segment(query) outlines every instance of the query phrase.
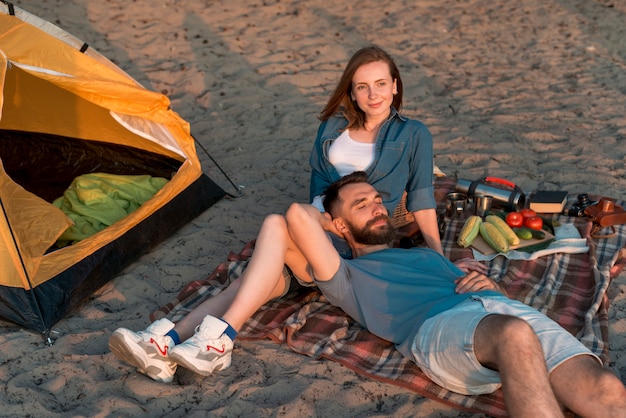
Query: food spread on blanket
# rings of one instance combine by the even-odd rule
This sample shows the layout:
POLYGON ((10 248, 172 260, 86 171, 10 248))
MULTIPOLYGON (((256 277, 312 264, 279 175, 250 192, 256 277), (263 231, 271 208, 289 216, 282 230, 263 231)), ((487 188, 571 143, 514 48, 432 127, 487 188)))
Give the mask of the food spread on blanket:
POLYGON ((518 212, 495 212, 487 215, 484 220, 476 215, 471 216, 466 220, 457 240, 458 245, 465 248, 470 246, 484 254, 503 253, 513 250, 533 251, 544 248, 554 240, 554 235, 548 230, 552 223, 546 222, 533 211, 529 209, 524 209, 518 212))
POLYGON ((62 235, 56 243, 59 248, 79 241, 88 237, 120 220, 137 209, 144 203, 155 195, 168 181, 168 179, 146 175, 119 175, 103 173, 91 173, 76 177, 62 196, 54 200, 53 204, 62 210, 74 223, 62 235))

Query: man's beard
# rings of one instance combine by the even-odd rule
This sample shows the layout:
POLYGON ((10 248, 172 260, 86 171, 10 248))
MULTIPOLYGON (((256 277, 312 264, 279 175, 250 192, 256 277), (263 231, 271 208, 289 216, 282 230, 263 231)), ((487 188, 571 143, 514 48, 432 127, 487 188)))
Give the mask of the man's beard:
POLYGON ((388 216, 384 215, 380 215, 375 218, 367 222, 364 227, 359 228, 346 220, 346 223, 356 243, 367 245, 374 245, 387 244, 394 240, 396 232, 395 228, 392 225, 388 216), (372 229, 373 224, 381 220, 382 219, 386 220, 386 226, 372 229))

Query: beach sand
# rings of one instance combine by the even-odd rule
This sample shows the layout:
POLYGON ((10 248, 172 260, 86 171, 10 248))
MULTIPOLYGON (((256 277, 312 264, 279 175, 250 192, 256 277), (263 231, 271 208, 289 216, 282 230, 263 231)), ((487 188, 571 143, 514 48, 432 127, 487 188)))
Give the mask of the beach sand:
MULTIPOLYGON (((624 199, 626 152, 626 3, 606 0, 528 0, 520 3, 501 0, 399 0, 394 2, 333 0, 252 0, 248 1, 136 0, 23 0, 14 4, 69 31, 115 62, 146 87, 169 95, 173 109, 190 123, 195 137, 242 191, 242 197, 223 199, 151 252, 141 258, 94 295, 79 311, 55 325, 56 344, 49 348, 39 335, 0 322, 0 415, 50 417, 87 416, 163 416, 167 417, 242 416, 355 416, 479 417, 484 415, 463 413, 398 387, 359 376, 336 363, 295 354, 285 347, 268 341, 237 341, 232 367, 206 379, 181 370, 174 384, 157 384, 119 361, 108 351, 107 340, 115 328, 145 329, 151 311, 172 299, 187 281, 205 277, 231 250, 236 251, 255 236, 265 214, 284 211, 291 201, 308 201, 309 155, 318 124, 317 116, 352 52, 374 42, 395 56, 405 83, 404 115, 423 121, 433 133, 436 163, 445 173, 473 181, 487 174, 508 179, 528 191, 542 188, 594 193, 624 199)), ((626 274, 622 274, 611 287, 610 342, 611 367, 626 380, 626 274)), ((228 192, 235 191, 206 154, 199 150, 206 172, 228 192)))

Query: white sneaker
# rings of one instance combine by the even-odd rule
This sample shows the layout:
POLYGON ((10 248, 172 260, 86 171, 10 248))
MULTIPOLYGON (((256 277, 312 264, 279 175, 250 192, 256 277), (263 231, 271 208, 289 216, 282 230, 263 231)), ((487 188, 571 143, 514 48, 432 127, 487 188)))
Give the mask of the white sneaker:
POLYGON ((175 324, 165 318, 154 322, 143 331, 134 332, 124 328, 118 328, 111 336, 109 340, 109 348, 116 357, 137 368, 138 372, 142 373, 157 381, 171 383, 178 365, 168 357, 168 353, 175 344, 171 337, 164 335, 174 328, 175 324))
POLYGON ((212 316, 207 315, 201 324, 197 327, 193 336, 184 342, 174 347, 169 353, 170 359, 182 366, 199 374, 205 376, 211 375, 213 371, 225 369, 230 366, 233 347, 233 342, 224 332, 228 324, 221 320, 212 316))

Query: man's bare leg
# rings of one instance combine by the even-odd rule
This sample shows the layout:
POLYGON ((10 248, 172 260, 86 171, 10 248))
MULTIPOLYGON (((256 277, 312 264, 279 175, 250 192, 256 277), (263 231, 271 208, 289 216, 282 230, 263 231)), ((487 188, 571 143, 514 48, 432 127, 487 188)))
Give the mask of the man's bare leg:
POLYGON ((550 375, 550 381, 558 400, 573 412, 583 417, 607 417, 622 418, 626 417, 626 389, 620 380, 610 371, 602 367, 596 359, 590 356, 582 355, 570 359, 555 368, 550 375))
POLYGON ((493 314, 486 317, 479 323, 475 333, 475 353, 478 359, 484 366, 499 371, 502 382, 502 389, 508 413, 512 417, 562 417, 563 414, 551 387, 541 345, 531 327, 523 320, 510 316, 493 314))

